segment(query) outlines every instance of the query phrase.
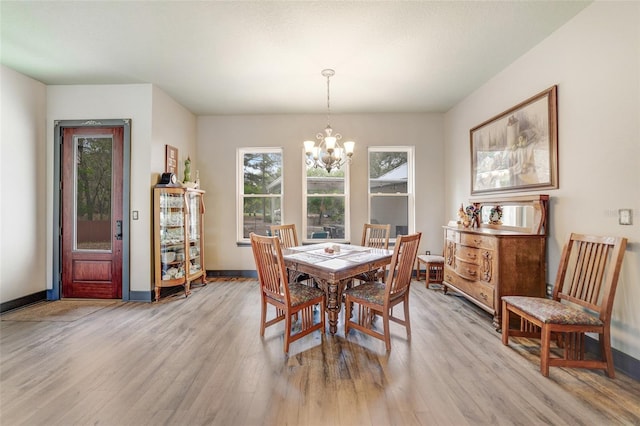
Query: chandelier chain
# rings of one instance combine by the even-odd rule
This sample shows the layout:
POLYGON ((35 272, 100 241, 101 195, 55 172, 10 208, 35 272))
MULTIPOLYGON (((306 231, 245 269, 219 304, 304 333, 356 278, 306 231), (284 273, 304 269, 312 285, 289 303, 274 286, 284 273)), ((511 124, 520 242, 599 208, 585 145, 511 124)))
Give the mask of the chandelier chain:
POLYGON ((330 126, 330 116, 331 112, 330 107, 330 75, 327 75, 327 126, 330 126))

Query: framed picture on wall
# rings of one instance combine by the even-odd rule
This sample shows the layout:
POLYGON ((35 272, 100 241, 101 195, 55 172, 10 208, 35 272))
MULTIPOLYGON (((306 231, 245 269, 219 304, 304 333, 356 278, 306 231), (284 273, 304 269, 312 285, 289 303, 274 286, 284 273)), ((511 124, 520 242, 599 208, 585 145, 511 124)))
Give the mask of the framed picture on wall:
POLYGON ((471 168, 471 193, 476 194, 558 188, 557 131, 557 85, 550 88, 532 97, 470 130, 471 168))
POLYGON ((178 149, 170 145, 166 145, 165 171, 165 172, 170 173, 177 175, 178 171, 178 149))

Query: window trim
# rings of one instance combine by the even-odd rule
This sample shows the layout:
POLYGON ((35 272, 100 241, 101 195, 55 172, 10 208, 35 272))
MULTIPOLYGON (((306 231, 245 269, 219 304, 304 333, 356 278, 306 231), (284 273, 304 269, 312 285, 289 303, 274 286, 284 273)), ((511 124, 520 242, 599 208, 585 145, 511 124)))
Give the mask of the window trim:
MULTIPOLYGON (((373 197, 390 197, 407 196, 408 224, 408 233, 414 233, 416 228, 415 223, 415 146, 369 146, 367 152, 367 179, 366 183, 367 187, 368 207, 367 215, 369 223, 371 222, 372 209, 371 205, 373 197), (370 182, 371 177, 370 156, 371 152, 403 152, 407 153, 407 193, 372 193, 370 182)), ((396 238, 390 238, 390 243, 395 243, 396 238)))
POLYGON ((244 238, 244 201, 245 197, 244 190, 244 155, 248 153, 255 154, 280 154, 282 159, 281 184, 281 190, 280 194, 251 194, 251 197, 261 198, 280 198, 281 223, 284 217, 284 198, 285 190, 284 167, 284 151, 282 147, 243 147, 237 149, 236 154, 236 240, 237 244, 242 245, 250 244, 250 238, 244 238))

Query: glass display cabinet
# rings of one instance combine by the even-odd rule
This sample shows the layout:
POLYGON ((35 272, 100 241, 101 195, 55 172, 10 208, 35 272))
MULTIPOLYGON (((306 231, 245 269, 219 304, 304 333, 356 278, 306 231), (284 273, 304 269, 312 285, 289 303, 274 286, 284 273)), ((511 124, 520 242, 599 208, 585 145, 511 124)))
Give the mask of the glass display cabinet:
POLYGON ((204 253, 203 228, 204 203, 203 199, 204 191, 177 187, 156 186, 154 190, 154 266, 155 300, 159 301, 162 287, 184 286, 185 297, 190 294, 190 285, 192 281, 199 279, 206 285, 206 273, 203 260, 204 253))

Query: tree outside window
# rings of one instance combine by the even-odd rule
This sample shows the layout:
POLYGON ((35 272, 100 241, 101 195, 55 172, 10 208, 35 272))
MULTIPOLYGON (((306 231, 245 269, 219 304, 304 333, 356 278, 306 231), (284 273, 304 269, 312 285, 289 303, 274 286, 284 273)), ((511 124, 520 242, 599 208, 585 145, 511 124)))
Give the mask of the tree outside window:
POLYGON ((282 215, 282 184, 283 180, 282 169, 282 148, 244 148, 239 150, 239 179, 241 183, 240 205, 238 209, 240 213, 238 221, 240 225, 238 235, 239 241, 248 241, 251 232, 262 235, 270 235, 270 225, 281 223, 282 215))
POLYGON ((305 167, 306 178, 303 186, 304 196, 304 240, 347 240, 348 230, 348 164, 338 169, 334 169, 330 172, 320 168, 305 167))
POLYGON ((76 150, 76 228, 76 249, 83 250, 111 250, 111 205, 112 183, 112 137, 79 137, 75 138, 76 150))

